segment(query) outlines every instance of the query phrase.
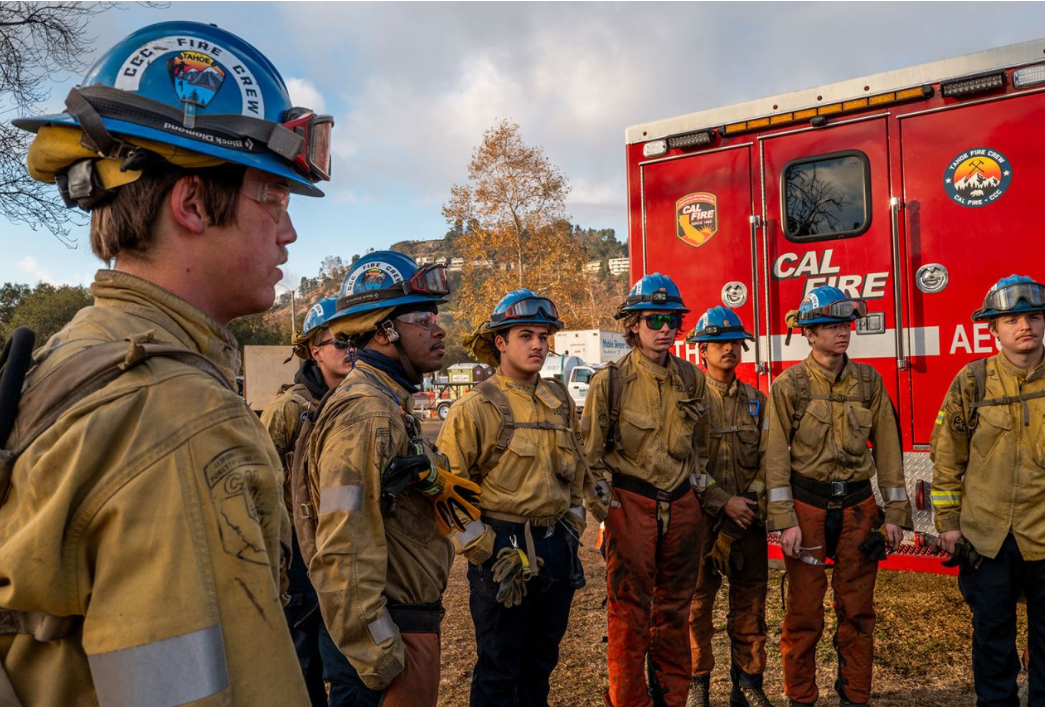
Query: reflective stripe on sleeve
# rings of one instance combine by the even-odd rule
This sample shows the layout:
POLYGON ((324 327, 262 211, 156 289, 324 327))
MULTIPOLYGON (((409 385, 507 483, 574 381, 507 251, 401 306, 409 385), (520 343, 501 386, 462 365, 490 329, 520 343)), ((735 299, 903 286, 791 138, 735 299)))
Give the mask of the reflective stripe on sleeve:
POLYGON ((389 614, 386 611, 381 617, 368 625, 367 629, 371 637, 375 644, 380 645, 395 635, 396 626, 389 614))
POLYGON ((957 506, 961 506, 961 492, 953 492, 932 490, 931 496, 934 507, 939 508, 957 506))
POLYGON ((172 707, 201 700, 228 688, 229 682, 222 632, 219 624, 199 631, 130 648, 87 656, 99 704, 103 707, 129 706, 172 707))
POLYGON ((455 539, 462 549, 471 543, 480 537, 485 531, 486 527, 481 520, 476 520, 466 524, 464 530, 455 532, 455 539))
POLYGON ((753 480, 748 489, 748 490, 757 494, 761 494, 765 493, 765 484, 758 480, 753 480))
POLYGON ((793 501, 793 496, 791 486, 786 487, 772 488, 768 490, 768 501, 771 503, 787 501, 793 501))
POLYGON ((770 421, 769 420, 769 416, 767 415, 763 418, 762 430, 765 431, 769 430, 770 421))
POLYGON ((938 414, 937 419, 936 417, 935 425, 942 425, 945 419, 945 415, 943 410, 941 410, 938 414))
POLYGON ((346 485, 342 486, 330 487, 321 489, 319 513, 324 513, 338 511, 360 511, 362 507, 363 487, 359 485, 346 485))
POLYGON ((908 499, 906 488, 902 487, 884 488, 880 488, 884 500, 888 502, 903 501, 907 501, 908 499))

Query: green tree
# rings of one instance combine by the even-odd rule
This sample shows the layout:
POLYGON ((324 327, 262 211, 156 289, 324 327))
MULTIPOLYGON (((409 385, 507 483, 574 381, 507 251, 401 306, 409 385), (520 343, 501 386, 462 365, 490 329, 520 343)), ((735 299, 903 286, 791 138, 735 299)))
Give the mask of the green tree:
POLYGON ((250 345, 290 345, 290 333, 287 325, 280 316, 280 321, 275 321, 266 313, 262 313, 233 319, 228 323, 228 328, 236 338, 242 354, 243 347, 250 345))
POLYGON ((0 289, 0 333, 3 333, 4 329, 10 321, 14 312, 25 296, 33 289, 26 284, 12 283, 7 282, 0 289))
POLYGON ((26 291, 12 311, 9 319, 4 326, 3 335, 5 339, 15 329, 23 325, 34 330, 38 343, 43 343, 70 321, 79 310, 93 303, 93 297, 87 287, 62 285, 57 287, 46 283, 41 283, 34 288, 26 291))

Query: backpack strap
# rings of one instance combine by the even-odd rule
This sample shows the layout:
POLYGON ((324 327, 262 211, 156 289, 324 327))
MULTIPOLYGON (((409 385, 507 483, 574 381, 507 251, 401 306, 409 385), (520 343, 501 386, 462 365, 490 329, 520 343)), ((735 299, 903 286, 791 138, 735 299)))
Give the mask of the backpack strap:
POLYGON ((1029 393, 1024 393, 1017 396, 1005 396, 989 399, 984 399, 986 392, 986 381, 987 373, 986 369, 987 359, 977 359, 968 365, 973 372, 975 384, 974 399, 970 406, 971 409, 967 426, 970 436, 976 424, 978 417, 978 407, 1009 405, 1015 403, 1021 403, 1023 408, 1024 426, 1030 426, 1030 411, 1026 401, 1034 399, 1045 397, 1045 391, 1040 391, 1029 393))
POLYGON ((499 414, 499 420, 495 445, 491 454, 483 469, 487 472, 495 467, 507 449, 513 436, 516 425, 510 405, 504 392, 491 380, 487 379, 474 386, 472 390, 478 394, 495 407, 499 414))
POLYGON ((619 426, 619 420, 621 415, 622 399, 624 383, 618 362, 614 361, 606 365, 608 377, 608 401, 609 405, 608 416, 608 426, 605 441, 606 451, 618 450, 623 447, 619 426))
POLYGON ((696 374, 696 367, 685 361, 676 357, 676 367, 683 381, 687 394, 691 399, 696 397, 696 387, 697 383, 696 374))
POLYGON ((295 530, 302 559, 307 567, 316 553, 316 536, 318 521, 314 500, 318 495, 318 491, 312 488, 308 472, 308 447, 312 430, 328 400, 337 388, 330 388, 313 410, 306 407, 293 449, 289 456, 287 468, 290 475, 289 484, 293 512, 291 519, 295 530))
POLYGON ((802 362, 790 368, 792 382, 797 396, 792 417, 791 432, 790 436, 792 441, 795 434, 799 428, 808 406, 812 399, 811 386, 808 375, 802 362))

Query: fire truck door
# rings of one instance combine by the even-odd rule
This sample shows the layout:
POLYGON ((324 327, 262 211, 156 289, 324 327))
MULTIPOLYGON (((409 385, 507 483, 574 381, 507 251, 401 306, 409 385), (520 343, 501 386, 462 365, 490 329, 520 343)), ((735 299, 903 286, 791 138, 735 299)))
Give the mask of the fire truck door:
POLYGON ((894 403, 898 398, 897 341, 894 288, 895 277, 887 147, 888 131, 884 116, 771 135, 762 139, 764 205, 769 272, 769 319, 771 370, 773 376, 809 355, 809 345, 798 330, 785 347, 785 314, 798 308, 807 292, 818 285, 833 285, 852 296, 866 299, 871 315, 855 324, 848 355, 877 368, 894 403))
MULTIPOLYGON (((642 234, 646 273, 660 272, 669 275, 680 287, 685 303, 693 312, 685 318, 684 327, 688 332, 695 326, 697 318, 708 308, 724 305, 735 310, 749 331, 764 333, 764 323, 756 323, 758 288, 754 275, 752 215, 756 214, 753 198, 751 160, 753 146, 749 144, 644 163, 641 167, 644 217, 642 234)), ((754 348, 744 353, 738 376, 756 386, 755 366, 757 353, 754 348)), ((698 363, 698 348, 679 340, 675 352, 682 357, 698 363)))
POLYGON ((1045 142, 1041 138, 1041 117, 1045 108, 1045 94, 1039 90, 969 105, 959 104, 940 110, 899 117, 905 205, 902 211, 910 260, 909 296, 912 333, 922 333, 912 341, 911 378, 915 444, 928 444, 938 409, 955 374, 969 361, 995 354, 997 346, 985 323, 972 323, 969 315, 980 306, 986 292, 999 278, 1017 273, 1045 280, 1045 265, 1041 258, 1040 186, 1045 183, 1045 142))

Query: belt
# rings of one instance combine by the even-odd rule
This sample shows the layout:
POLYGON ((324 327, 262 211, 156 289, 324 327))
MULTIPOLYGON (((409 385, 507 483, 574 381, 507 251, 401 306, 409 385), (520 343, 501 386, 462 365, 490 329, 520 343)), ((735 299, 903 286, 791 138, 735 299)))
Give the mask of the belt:
POLYGON ((692 491, 692 486, 688 478, 673 491, 664 491, 644 481, 625 475, 614 473, 612 477, 613 487, 634 493, 655 501, 673 503, 681 499, 692 491))
POLYGON ((386 609, 401 633, 412 634, 439 634, 441 622, 445 613, 441 602, 426 604, 387 604, 386 609))
POLYGON ((791 476, 791 484, 795 499, 820 508, 848 508, 862 502, 873 495, 870 480, 854 481, 838 481, 820 482, 793 472, 791 476))
POLYGON ((546 528, 557 526, 561 516, 543 517, 529 517, 494 511, 483 510, 481 516, 483 521, 492 528, 509 532, 521 532, 527 523, 532 527, 546 528))

